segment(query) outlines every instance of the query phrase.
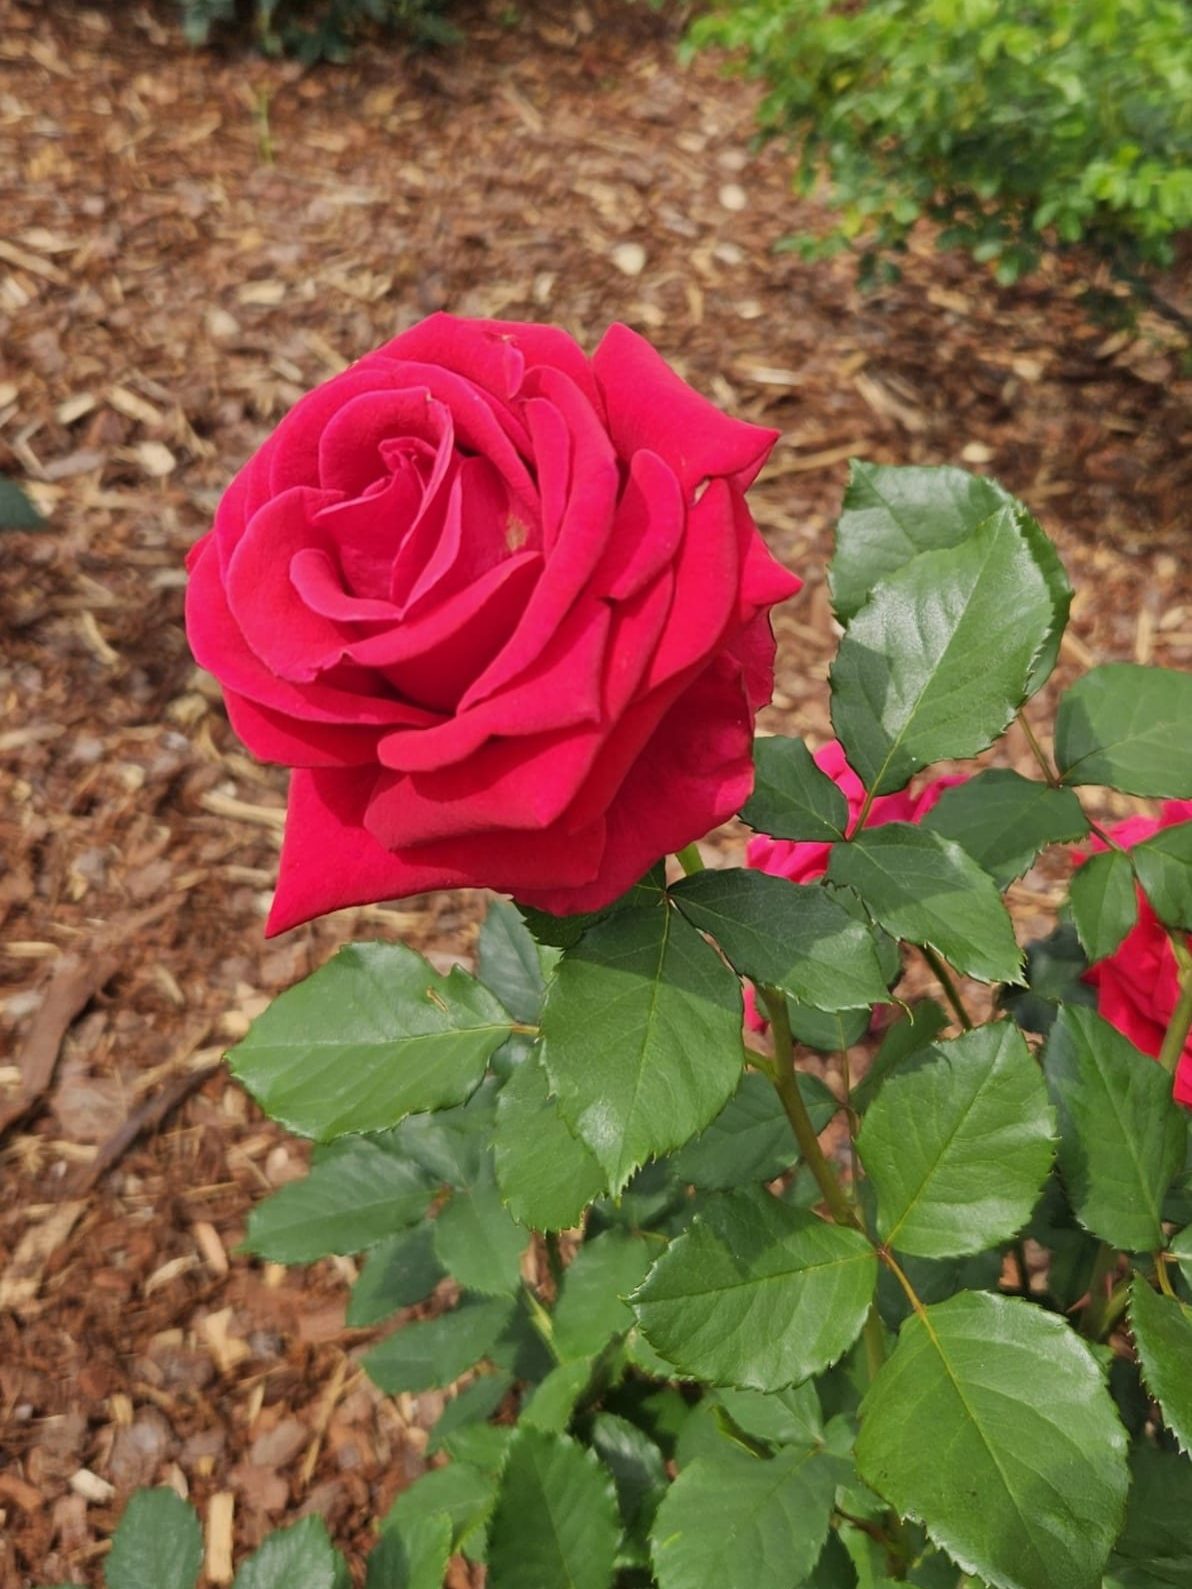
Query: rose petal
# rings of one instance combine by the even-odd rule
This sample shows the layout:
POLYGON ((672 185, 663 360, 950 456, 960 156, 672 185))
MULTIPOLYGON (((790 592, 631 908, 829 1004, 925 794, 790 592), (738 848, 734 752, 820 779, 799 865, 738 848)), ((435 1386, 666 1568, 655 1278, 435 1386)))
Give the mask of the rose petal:
POLYGON ((353 766, 371 766, 375 772, 378 740, 384 731, 378 727, 303 721, 253 701, 225 687, 224 694, 225 704, 232 727, 240 739, 258 759, 290 767, 353 766))
POLYGON ((390 601, 355 595, 344 588, 343 577, 336 559, 325 548, 305 547, 296 552, 290 561, 289 576, 295 590, 306 607, 312 612, 340 624, 355 622, 394 622, 400 618, 400 610, 390 601))
POLYGON ((718 651, 735 616, 739 568, 739 545, 732 489, 723 480, 713 480, 687 515, 686 531, 674 563, 675 587, 671 615, 647 676, 647 687, 655 687, 718 651))
POLYGON ((674 472, 654 453, 642 449, 630 461, 628 477, 615 516, 607 546, 593 577, 593 590, 620 600, 634 596, 672 562, 682 541, 686 518, 682 492, 674 472))

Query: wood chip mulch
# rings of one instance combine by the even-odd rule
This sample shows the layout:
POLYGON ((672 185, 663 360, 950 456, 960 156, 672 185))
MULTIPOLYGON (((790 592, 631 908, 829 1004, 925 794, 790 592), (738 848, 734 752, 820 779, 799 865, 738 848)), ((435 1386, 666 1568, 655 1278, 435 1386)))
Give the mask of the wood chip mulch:
MULTIPOLYGON (((560 321, 590 347, 610 320, 628 320, 720 403, 785 432, 755 500, 766 533, 807 584, 780 620, 780 689, 766 724, 826 736, 826 667, 834 641, 822 570, 847 458, 962 463, 999 475, 1054 531, 1080 592, 1059 680, 1107 657, 1192 667, 1192 539, 1188 388, 1160 324, 1113 335, 1080 317, 1074 264, 1001 292, 976 267, 917 248, 901 285, 862 299, 846 262, 810 266, 774 246, 816 213, 791 198, 782 150, 752 148, 755 89, 724 76, 715 60, 678 65, 676 26, 646 6, 615 1, 477 9, 464 48, 431 56, 371 45, 340 68, 186 51, 165 8, 0 2, 0 471, 29 480, 51 528, 0 543, 0 1585, 99 1584, 110 1533, 131 1488, 164 1481, 191 1495, 209 1527, 208 1582, 228 1582, 228 1561, 279 1523, 318 1509, 359 1566, 373 1519, 419 1471, 441 1395, 381 1397, 355 1365, 366 1334, 344 1330, 349 1260, 289 1273, 236 1255, 252 1201, 302 1171, 304 1149, 262 1118, 214 1063, 268 1000, 351 936, 398 935, 441 958, 469 952, 480 902, 450 895, 348 913, 266 944, 261 927, 276 866, 285 774, 253 764, 230 734, 215 687, 189 661, 182 626, 182 560, 233 471, 301 392, 432 309, 560 321)), ((1053 875, 1041 868, 1013 896, 1028 933, 1053 895, 1053 875)))

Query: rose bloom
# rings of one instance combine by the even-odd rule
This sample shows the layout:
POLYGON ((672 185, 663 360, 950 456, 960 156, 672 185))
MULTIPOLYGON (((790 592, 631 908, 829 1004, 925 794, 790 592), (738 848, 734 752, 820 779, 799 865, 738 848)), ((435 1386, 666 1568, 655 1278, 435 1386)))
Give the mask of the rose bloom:
POLYGON ((768 610, 800 587, 769 555, 743 499, 777 434, 728 418, 687 386, 639 336, 614 325, 590 359, 557 328, 432 316, 304 397, 235 478, 188 563, 187 630, 195 658, 221 681, 232 726, 257 757, 294 767, 277 892, 266 930, 273 933, 343 906, 455 886, 489 886, 556 914, 596 909, 614 900, 656 861, 730 817, 751 793, 753 716, 772 694, 774 648, 768 610))
MULTIPOLYGON (((833 846, 826 842, 781 840, 758 834, 747 846, 747 866, 799 883, 810 883, 825 875, 833 846)), ((866 820, 867 828, 894 821, 918 822, 932 809, 946 789, 965 781, 961 775, 948 775, 933 780, 916 793, 906 790, 874 799, 866 820)), ((838 741, 830 741, 813 754, 814 763, 839 786, 849 805, 849 832, 855 824, 864 801, 864 785, 850 766, 838 741)), ((746 1023, 751 1031, 764 1031, 767 1023, 758 1013, 752 987, 745 987, 746 1023)))
MULTIPOLYGON (((1138 891, 1139 913, 1137 921, 1114 953, 1091 966, 1084 978, 1096 988, 1098 1013, 1146 1054, 1157 1057, 1179 996, 1179 972, 1169 937, 1142 892, 1138 891)), ((1110 836, 1126 848, 1135 846, 1161 829, 1192 821, 1192 800, 1166 801, 1158 818, 1132 817, 1109 829, 1110 836)), ((1173 1092, 1178 1102, 1192 1108, 1192 1036, 1178 1061, 1173 1092)), ((1098 851, 1106 847, 1097 840, 1093 843, 1098 851)))

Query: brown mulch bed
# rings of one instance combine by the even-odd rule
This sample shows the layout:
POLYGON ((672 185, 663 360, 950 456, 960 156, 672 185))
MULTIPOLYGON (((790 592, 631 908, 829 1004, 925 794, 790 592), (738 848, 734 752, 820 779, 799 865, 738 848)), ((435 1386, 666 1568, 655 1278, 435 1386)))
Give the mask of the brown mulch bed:
MULTIPOLYGON (((252 764, 230 734, 215 688, 190 663, 182 627, 182 559, 232 472, 300 392, 430 310, 557 319, 590 346, 613 318, 635 325, 720 403, 785 432, 755 503, 773 544, 807 582, 780 620, 780 689, 767 723, 827 735, 826 664, 834 643, 822 570, 847 458, 966 463, 994 473, 1032 505, 1056 536, 1080 591, 1060 680, 1096 659, 1131 658, 1192 667, 1192 534, 1187 392, 1158 326, 1112 335, 1080 318, 1072 267, 1008 292, 965 263, 916 251, 901 286, 862 300, 846 263, 807 265, 772 246, 810 213, 790 198, 781 150, 751 151, 754 93, 705 60, 681 70, 672 26, 641 4, 493 7, 472 17, 465 49, 428 57, 369 47, 342 69, 187 53, 160 11, 0 1, 0 140, 6 169, 0 240, 0 470, 28 478, 52 521, 48 534, 5 536, 0 564, 0 1174, 0 1584, 101 1583, 103 1553, 126 1494, 140 1483, 173 1482, 207 1512, 213 1495, 233 1495, 237 1550, 313 1507, 345 1545, 366 1546, 371 1521, 418 1472, 439 1396, 383 1398, 361 1378, 353 1357, 366 1336, 342 1326, 350 1261, 285 1272, 235 1255, 251 1203, 301 1170, 303 1153, 211 1065, 269 999, 349 936, 396 934, 440 957, 469 951, 477 899, 438 895, 397 909, 352 911, 266 944, 261 929, 276 863, 285 774, 252 764)), ((1041 871, 1014 896, 1029 932, 1051 887, 1041 871)))

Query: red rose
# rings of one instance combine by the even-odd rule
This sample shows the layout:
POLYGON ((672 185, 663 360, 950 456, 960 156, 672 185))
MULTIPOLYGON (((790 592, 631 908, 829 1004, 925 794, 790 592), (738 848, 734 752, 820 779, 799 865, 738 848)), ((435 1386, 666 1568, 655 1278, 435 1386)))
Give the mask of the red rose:
MULTIPOLYGON (((1094 964, 1084 976, 1096 989, 1099 1014, 1131 1041, 1141 1051, 1157 1058, 1179 996, 1179 970, 1168 935, 1140 889, 1138 921, 1112 955, 1094 964)), ((1159 818, 1132 817, 1109 829, 1110 836, 1125 847, 1132 847, 1164 828, 1192 821, 1192 800, 1172 800, 1164 804, 1159 818)), ((1192 1108, 1192 1040, 1190 1036, 1177 1066, 1174 1087, 1175 1098, 1192 1108)), ((1104 849, 1105 845, 1095 841, 1094 849, 1104 849)))
POLYGON ((232 725, 255 755, 294 767, 278 888, 267 930, 274 933, 341 906, 459 885, 495 887, 557 914, 597 908, 616 898, 662 855, 697 838, 737 810, 752 789, 752 717, 772 692, 773 648, 767 611, 800 584, 771 559, 743 500, 776 435, 726 417, 682 382, 641 337, 614 325, 590 360, 557 328, 435 316, 405 333, 302 399, 235 479, 188 563, 187 630, 196 659, 222 681, 232 725))

